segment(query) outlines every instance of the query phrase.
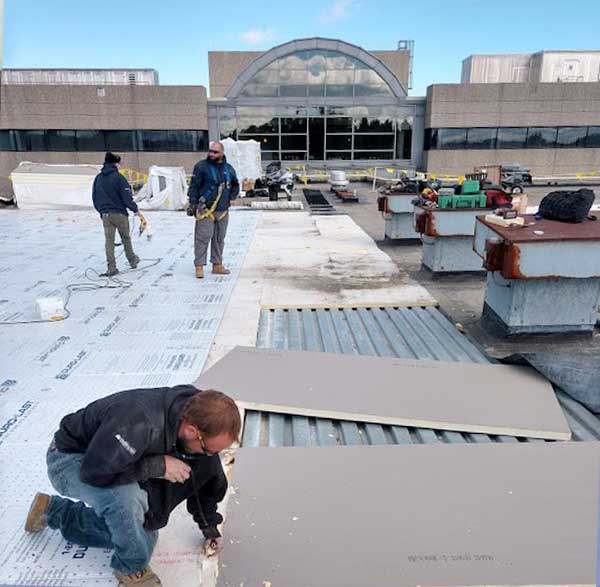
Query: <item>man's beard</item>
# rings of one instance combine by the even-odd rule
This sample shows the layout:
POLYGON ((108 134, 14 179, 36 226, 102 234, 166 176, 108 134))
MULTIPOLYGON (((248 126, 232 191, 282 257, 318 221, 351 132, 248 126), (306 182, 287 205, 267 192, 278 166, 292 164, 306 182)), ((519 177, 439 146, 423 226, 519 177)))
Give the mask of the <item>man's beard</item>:
POLYGON ((180 444, 180 448, 186 453, 191 455, 195 454, 190 446, 189 442, 185 439, 179 439, 180 444))

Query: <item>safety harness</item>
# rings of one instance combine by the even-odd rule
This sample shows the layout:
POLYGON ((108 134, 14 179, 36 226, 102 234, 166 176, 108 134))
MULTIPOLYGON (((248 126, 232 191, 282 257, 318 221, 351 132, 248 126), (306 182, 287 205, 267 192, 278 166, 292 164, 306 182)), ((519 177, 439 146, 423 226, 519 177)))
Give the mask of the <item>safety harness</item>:
POLYGON ((224 187, 230 189, 231 184, 230 177, 230 173, 227 164, 223 163, 224 167, 225 183, 219 183, 217 175, 216 166, 208 164, 214 181, 217 186, 217 195, 214 201, 210 207, 202 211, 197 213, 196 220, 201 220, 207 218, 209 218, 216 222, 223 220, 228 213, 228 210, 223 211, 220 215, 216 216, 215 214, 216 208, 222 196, 224 187))

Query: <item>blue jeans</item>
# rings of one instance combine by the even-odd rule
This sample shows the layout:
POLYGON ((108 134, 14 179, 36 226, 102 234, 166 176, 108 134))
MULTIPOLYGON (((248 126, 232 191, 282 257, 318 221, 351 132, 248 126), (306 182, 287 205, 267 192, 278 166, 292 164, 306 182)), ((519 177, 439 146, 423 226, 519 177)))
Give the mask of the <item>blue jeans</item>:
POLYGON ((143 526, 148 506, 147 492, 136 483, 103 487, 98 487, 83 483, 80 479, 80 468, 84 455, 79 453, 63 453, 54 449, 47 452, 48 475, 53 486, 59 493, 82 501, 74 501, 53 495, 46 512, 48 527, 60 530, 65 540, 81 545, 114 550, 110 565, 116 571, 126 574, 135 573, 147 567, 158 537, 158 532, 147 531, 143 526))

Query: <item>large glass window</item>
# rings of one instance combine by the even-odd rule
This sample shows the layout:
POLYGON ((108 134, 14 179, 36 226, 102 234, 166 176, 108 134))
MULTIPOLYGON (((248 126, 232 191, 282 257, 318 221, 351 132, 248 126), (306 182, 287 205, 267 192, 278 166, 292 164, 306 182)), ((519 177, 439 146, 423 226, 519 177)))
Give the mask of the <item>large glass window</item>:
POLYGON ((263 97, 277 97, 279 88, 277 85, 265 84, 258 83, 254 82, 255 83, 248 83, 244 88, 242 95, 248 97, 260 98, 263 97))
POLYGON ((327 146, 327 150, 350 150, 352 147, 352 135, 327 135, 326 140, 327 146))
POLYGON ((326 85, 325 89, 327 97, 352 97, 354 94, 354 70, 350 69, 344 70, 328 70, 326 73, 326 85))
POLYGON ((75 130, 48 130, 46 134, 48 150, 51 151, 58 151, 71 152, 76 150, 75 141, 75 130))
POLYGON ((465 148, 466 142, 466 129, 454 128, 447 128, 445 129, 439 129, 437 138, 438 144, 438 148, 443 149, 460 149, 465 148))
POLYGON ((231 138, 236 140, 236 128, 237 124, 234 109, 224 108, 219 108, 218 115, 220 135, 220 139, 231 138))
POLYGON ((270 133, 279 133, 278 118, 267 119, 269 120, 260 119, 238 118, 238 134, 252 134, 259 133, 263 134, 270 133))
POLYGON ((13 136, 13 132, 9 130, 0 130, 0 151, 12 151, 16 150, 16 146, 14 142, 13 136))
MULTIPOLYGON (((296 161, 301 160, 306 160, 306 153, 305 151, 303 152, 282 152, 281 160, 292 160, 296 161)), ((278 159, 275 156, 274 159, 278 159)))
POLYGON ((600 126, 588 126, 588 132, 586 140, 586 147, 600 148, 600 126))
POLYGON ((558 127, 557 142, 557 147, 571 147, 573 148, 585 146, 587 131, 587 127, 558 127))
POLYGON ((326 156, 326 160, 351 160, 353 154, 349 151, 327 151, 326 156))
POLYGON ((156 152, 161 151, 169 151, 168 131, 164 130, 146 130, 142 131, 137 131, 140 138, 141 151, 152 151, 156 152))
POLYGON ((111 130, 105 131, 106 147, 108 150, 116 152, 123 151, 135 151, 134 132, 129 130, 111 130))
POLYGON ((501 149, 524 148, 526 143, 527 133, 527 128, 511 127, 502 127, 498 129, 496 144, 496 149, 501 149))
POLYGON ((306 133, 307 129, 307 118, 281 118, 281 133, 306 133))
POLYGON ((354 159, 359 160, 369 160, 380 159, 382 160, 393 159, 393 151, 354 151, 354 159))
POLYGON ((14 130, 17 149, 19 151, 47 151, 46 131, 42 130, 14 130))
POLYGON ((424 135, 424 150, 432 150, 438 148, 438 129, 426 128, 424 135))
POLYGON ((369 118, 363 117, 361 118, 356 118, 354 123, 355 127, 355 132, 373 133, 374 132, 385 132, 389 133, 393 132, 394 121, 390 118, 380 119, 382 118, 369 118))
POLYGON ((252 108, 244 107, 240 107, 237 112, 238 128, 238 134, 270 134, 279 132, 279 119, 274 108, 266 108, 258 107, 252 108))
POLYGON ((554 147, 556 143, 557 129, 554 127, 529 127, 526 142, 526 146, 529 148, 550 148, 554 147))
POLYGON ((436 149, 525 149, 600 147, 600 126, 579 127, 505 127, 457 129, 457 128, 425 129, 425 150, 436 149))
POLYGON ((389 88, 383 80, 374 70, 368 69, 356 71, 355 84, 355 96, 359 96, 363 97, 368 96, 382 96, 390 93, 389 88))
POLYGON ((306 144, 307 140, 306 134, 301 135, 282 135, 281 140, 281 149, 284 150, 293 151, 306 150, 307 146, 306 144))
POLYGON ((327 50, 310 50, 296 52, 276 60, 255 74, 242 90, 240 96, 252 98, 269 97, 324 97, 381 96, 392 95, 390 88, 380 75, 358 59, 339 52, 327 50))
POLYGON ((410 160, 412 152, 412 117, 407 117, 402 119, 397 119, 396 142, 396 158, 410 160))
POLYGON ((191 151, 198 151, 199 150, 200 143, 197 131, 189 130, 168 130, 168 146, 170 151, 180 151, 184 152, 191 151))
POLYGON ((378 159, 411 159, 412 135, 412 117, 398 117, 399 112, 397 106, 302 106, 284 105, 270 107, 242 105, 232 115, 238 122, 237 134, 239 139, 252 139, 260 141, 263 160, 299 158, 307 160, 367 158, 378 159), (266 128, 267 132, 248 132, 266 128), (374 151, 374 156, 367 155, 366 151, 374 151))
POLYGON ((82 151, 96 151, 101 152, 106 150, 105 135, 103 131, 97 130, 77 130, 76 133, 77 150, 82 151))
POLYGON ((467 149, 491 149, 495 147, 497 128, 469 128, 467 132, 467 149))
POLYGON ((208 131, 204 130, 76 130, 69 129, 61 130, 54 129, 43 130, 8 130, 0 131, 0 150, 73 152, 81 151, 94 152, 101 152, 107 150, 117 152, 144 151, 170 151, 191 152, 206 151, 208 131))
POLYGON ((352 118, 338 117, 331 117, 327 119, 327 133, 352 133, 352 118))
POLYGON ((361 134, 355 136, 354 143, 355 149, 369 149, 373 150, 388 149, 394 149, 394 134, 385 135, 381 134, 377 135, 365 135, 361 134))
POLYGON ((259 142, 261 145, 261 150, 265 150, 270 151, 279 150, 279 135, 249 135, 251 134, 243 135, 238 135, 240 140, 245 140, 252 139, 259 142))

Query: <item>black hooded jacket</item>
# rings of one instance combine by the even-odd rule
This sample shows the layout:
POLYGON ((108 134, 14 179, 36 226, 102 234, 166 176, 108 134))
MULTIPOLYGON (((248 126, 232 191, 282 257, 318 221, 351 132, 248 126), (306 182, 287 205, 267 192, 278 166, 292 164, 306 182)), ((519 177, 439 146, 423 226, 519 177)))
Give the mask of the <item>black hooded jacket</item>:
POLYGON ((218 456, 190 455, 183 453, 178 446, 177 435, 183 410, 187 402, 199 390, 188 384, 171 388, 137 389, 116 393, 91 403, 84 408, 63 418, 55 435, 56 448, 62 452, 84 453, 80 474, 82 482, 99 487, 137 482, 147 491, 149 505, 145 525, 148 530, 155 530, 165 526, 173 509, 182 501, 187 500, 187 508, 207 539, 220 536, 216 526, 223 521, 216 505, 224 498, 227 488, 227 481, 218 456), (185 483, 173 483, 161 478, 165 472, 164 455, 170 455, 185 461, 192 468, 192 475, 185 483))
POLYGON ((119 172, 115 164, 109 163, 104 163, 102 170, 96 177, 93 184, 92 197, 94 207, 100 214, 115 213, 126 215, 128 209, 135 213, 138 212, 138 207, 133 198, 130 185, 125 178, 119 172))

